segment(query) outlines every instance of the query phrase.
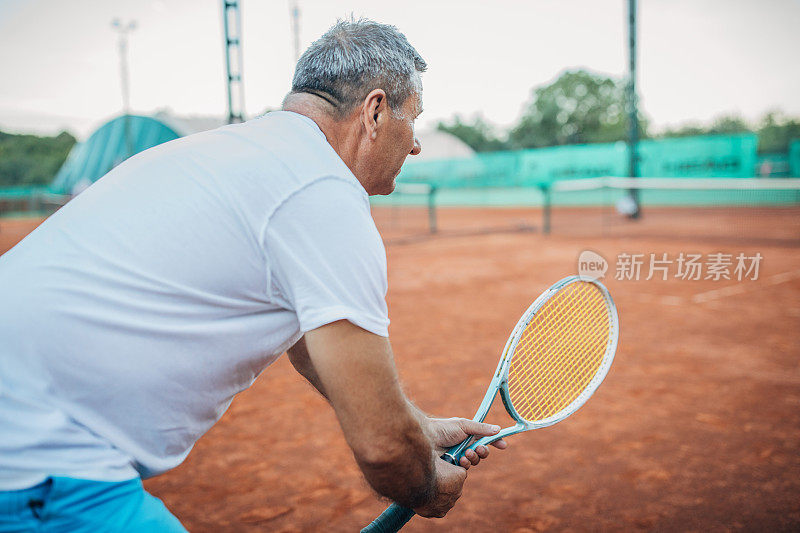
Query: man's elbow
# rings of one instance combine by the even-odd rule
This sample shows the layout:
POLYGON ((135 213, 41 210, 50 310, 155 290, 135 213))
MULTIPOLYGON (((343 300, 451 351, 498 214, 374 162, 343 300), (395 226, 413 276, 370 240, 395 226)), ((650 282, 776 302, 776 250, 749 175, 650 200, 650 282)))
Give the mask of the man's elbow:
POLYGON ((434 476, 433 456, 429 447, 416 447, 403 440, 394 440, 385 442, 373 442, 367 445, 353 449, 354 456, 367 481, 377 493, 409 507, 414 507, 426 503, 434 490, 433 480, 434 476))
POLYGON ((393 467, 408 459, 409 451, 408 443, 400 439, 393 439, 385 438, 383 439, 374 439, 352 446, 353 455, 358 463, 363 469, 365 467, 371 470, 381 470, 393 467))

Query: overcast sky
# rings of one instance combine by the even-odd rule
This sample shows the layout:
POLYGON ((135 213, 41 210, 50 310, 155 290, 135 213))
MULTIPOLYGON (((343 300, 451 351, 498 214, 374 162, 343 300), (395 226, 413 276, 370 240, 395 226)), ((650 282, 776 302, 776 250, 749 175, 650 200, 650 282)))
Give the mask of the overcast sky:
MULTIPOLYGON (((114 17, 139 23, 130 40, 131 104, 134 112, 147 114, 166 107, 178 114, 223 115, 226 111, 221 0, 0 0, 0 130, 49 133, 67 129, 82 138, 122 109, 116 34, 109 24, 114 17)), ((423 128, 459 113, 467 118, 479 113, 501 127, 514 123, 534 87, 553 81, 565 69, 582 67, 621 78, 627 71, 627 0, 409 0, 389 2, 354 0, 299 0, 301 48, 305 48, 339 18, 354 14, 397 25, 430 65, 423 79, 425 108, 420 124, 423 128)), ((800 116, 800 0, 639 0, 639 85, 641 106, 657 130, 689 121, 706 121, 722 114, 737 113, 752 121, 773 108, 800 116)), ((289 0, 242 0, 246 112, 251 116, 279 105, 290 84, 294 61, 289 0)))

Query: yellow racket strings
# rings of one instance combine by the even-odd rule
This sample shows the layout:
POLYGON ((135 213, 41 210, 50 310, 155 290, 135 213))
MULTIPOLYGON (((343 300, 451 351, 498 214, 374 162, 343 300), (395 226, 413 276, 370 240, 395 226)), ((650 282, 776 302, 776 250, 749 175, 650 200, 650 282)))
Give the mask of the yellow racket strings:
POLYGON ((568 285, 560 290, 546 302, 523 332, 515 349, 508 373, 508 385, 511 402, 522 418, 529 421, 543 420, 563 410, 584 391, 601 366, 608 345, 610 333, 610 319, 606 302, 600 289, 592 283, 580 281, 568 285))

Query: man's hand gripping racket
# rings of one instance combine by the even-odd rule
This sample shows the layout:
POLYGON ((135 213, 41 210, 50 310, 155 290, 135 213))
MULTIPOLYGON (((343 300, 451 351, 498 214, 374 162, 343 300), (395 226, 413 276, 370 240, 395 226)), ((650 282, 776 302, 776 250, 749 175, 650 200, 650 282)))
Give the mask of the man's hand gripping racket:
MULTIPOLYGON (((517 323, 508 340, 488 390, 474 417, 475 421, 483 421, 498 394, 515 424, 494 435, 472 441, 471 437, 448 450, 442 458, 456 465, 466 451, 524 431, 546 427, 561 421, 579 409, 594 392, 606 376, 615 355, 619 329, 616 308, 606 288, 600 283, 592 279, 570 276, 556 283, 537 298, 517 323)), ((379 533, 398 532, 414 515, 414 510, 393 503, 361 533, 379 533)))

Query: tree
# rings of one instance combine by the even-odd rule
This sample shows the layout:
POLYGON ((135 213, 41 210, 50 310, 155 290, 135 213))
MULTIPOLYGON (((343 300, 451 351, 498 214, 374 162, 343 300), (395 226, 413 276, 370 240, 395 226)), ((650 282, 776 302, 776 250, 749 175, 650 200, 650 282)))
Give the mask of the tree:
POLYGON ((0 187, 31 186, 37 186, 49 184, 65 160, 69 152, 77 141, 70 133, 63 132, 54 137, 42 137, 31 135, 18 135, 0 132, 0 187))
POLYGON ((710 134, 730 134, 748 132, 753 131, 743 118, 735 114, 718 116, 710 125, 703 125, 698 123, 692 122, 681 125, 674 129, 668 128, 656 136, 662 138, 709 135, 710 134))
POLYGON ((732 134, 753 131, 743 118, 734 114, 729 115, 724 115, 716 118, 706 132, 708 134, 732 134))
MULTIPOLYGON (((449 123, 440 122, 437 128, 455 135, 478 152, 500 150, 535 148, 566 144, 612 142, 626 140, 628 136, 628 121, 625 81, 582 70, 565 71, 551 84, 534 88, 519 121, 508 133, 507 140, 480 116, 468 123, 457 116, 449 123)), ((756 128, 736 113, 719 116, 709 123, 691 122, 658 133, 659 138, 743 133, 748 132, 757 133, 759 137, 758 153, 786 153, 791 140, 800 138, 800 118, 787 116, 778 110, 765 114, 756 128)), ((639 113, 640 138, 650 138, 647 120, 639 113)))
MULTIPOLYGON (((531 148, 566 144, 622 141, 627 138, 626 92, 623 81, 582 70, 566 71, 554 83, 534 89, 531 100, 525 109, 518 125, 511 130, 509 140, 514 148, 531 148)), ((646 137, 647 123, 640 114, 640 137, 646 137)))
POLYGON ((691 123, 689 124, 684 124, 674 129, 668 128, 656 136, 660 138, 668 138, 681 137, 705 135, 707 133, 707 129, 703 125, 695 123, 691 123))
POLYGON ((759 137, 759 153, 776 153, 780 152, 784 153, 788 152, 789 144, 791 140, 800 138, 800 119, 793 117, 789 117, 778 111, 773 111, 767 113, 762 119, 757 130, 759 137))
POLYGON ((507 142, 500 139, 491 125, 490 125, 479 115, 470 123, 463 121, 460 116, 456 115, 453 119, 451 123, 440 122, 436 125, 438 130, 449 133, 453 135, 461 140, 477 152, 489 152, 493 151, 504 150, 508 148, 507 142))
POLYGON ((757 133, 759 138, 758 152, 762 154, 775 153, 786 153, 792 139, 800 138, 800 118, 788 116, 777 110, 766 113, 758 123, 758 127, 753 127, 737 114, 724 115, 713 120, 711 124, 706 126, 695 124, 687 124, 675 129, 668 129, 661 133, 658 137, 677 137, 716 134, 730 134, 748 132, 757 133))

